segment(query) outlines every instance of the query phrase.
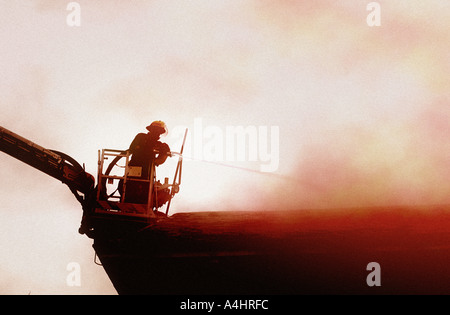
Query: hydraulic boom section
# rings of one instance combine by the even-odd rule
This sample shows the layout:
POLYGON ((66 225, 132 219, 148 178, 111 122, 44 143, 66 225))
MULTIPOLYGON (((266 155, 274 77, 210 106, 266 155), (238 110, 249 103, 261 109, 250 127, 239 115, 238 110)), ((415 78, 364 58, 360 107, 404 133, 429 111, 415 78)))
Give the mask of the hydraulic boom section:
POLYGON ((74 193, 80 201, 78 191, 86 195, 92 192, 94 188, 95 180, 93 176, 85 171, 81 165, 68 155, 57 151, 46 149, 29 140, 22 137, 5 128, 0 126, 0 150, 25 163, 61 181, 68 186, 70 190, 74 193))

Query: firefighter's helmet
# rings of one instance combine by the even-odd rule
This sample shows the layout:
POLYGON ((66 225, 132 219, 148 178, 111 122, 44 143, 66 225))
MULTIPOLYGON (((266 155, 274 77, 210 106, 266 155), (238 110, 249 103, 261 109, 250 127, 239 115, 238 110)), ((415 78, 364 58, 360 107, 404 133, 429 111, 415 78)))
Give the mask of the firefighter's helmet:
POLYGON ((145 128, 150 132, 154 132, 164 136, 167 135, 168 132, 166 124, 162 121, 155 121, 145 128))

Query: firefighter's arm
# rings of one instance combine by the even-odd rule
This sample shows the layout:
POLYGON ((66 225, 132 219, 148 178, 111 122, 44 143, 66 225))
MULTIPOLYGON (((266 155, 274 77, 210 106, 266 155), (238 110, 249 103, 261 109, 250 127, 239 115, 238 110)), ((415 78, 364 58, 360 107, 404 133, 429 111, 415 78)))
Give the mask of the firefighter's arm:
POLYGON ((166 143, 162 143, 162 144, 158 149, 158 154, 154 161, 155 165, 157 166, 163 164, 170 155, 171 157, 171 153, 170 148, 166 143))

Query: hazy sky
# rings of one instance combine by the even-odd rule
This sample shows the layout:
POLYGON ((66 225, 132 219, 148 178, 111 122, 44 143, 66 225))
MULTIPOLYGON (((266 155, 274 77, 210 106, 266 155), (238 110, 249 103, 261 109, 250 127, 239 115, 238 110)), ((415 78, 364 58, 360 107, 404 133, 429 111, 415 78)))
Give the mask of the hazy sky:
MULTIPOLYGON (((410 0, 380 1, 381 25, 371 27, 366 23, 368 1, 304 1, 300 0, 244 1, 79 1, 82 25, 70 27, 66 22, 68 1, 11 1, 1 0, 0 91, 1 125, 47 148, 65 152, 86 166, 87 171, 97 176, 97 150, 104 148, 125 149, 137 133, 154 120, 165 120, 170 134, 164 139, 175 152, 179 150, 182 126, 188 127, 190 132, 183 169, 183 184, 171 207, 174 212, 237 209, 323 208, 396 204, 450 203, 450 76, 450 2, 446 0, 410 0), (258 150, 279 148, 277 170, 267 174, 259 174, 263 156, 259 152, 256 161, 221 160, 216 162, 248 168, 251 172, 199 161, 206 153, 217 152, 220 143, 226 155, 226 128, 237 126, 269 130, 276 126, 280 133, 275 142, 258 133, 258 150)), ((107 294, 115 292, 102 268, 95 265, 92 241, 77 233, 82 210, 65 185, 4 154, 0 154, 1 243, 0 268, 0 294, 15 294, 107 294), (81 264, 82 286, 72 288, 66 285, 67 266, 71 261, 81 264)), ((161 173, 174 171, 173 163, 161 167, 161 173)))

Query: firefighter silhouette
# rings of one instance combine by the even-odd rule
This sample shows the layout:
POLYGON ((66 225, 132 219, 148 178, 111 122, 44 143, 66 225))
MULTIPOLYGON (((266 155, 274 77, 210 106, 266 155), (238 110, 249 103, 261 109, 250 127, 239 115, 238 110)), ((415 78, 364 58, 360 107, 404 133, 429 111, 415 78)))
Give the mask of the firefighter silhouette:
MULTIPOLYGON (((171 155, 169 146, 159 140, 161 136, 167 134, 167 129, 166 124, 162 121, 155 121, 146 127, 149 133, 139 133, 132 142, 128 150, 131 155, 131 159, 128 164, 129 167, 137 167, 138 172, 128 176, 129 180, 127 183, 125 202, 142 203, 147 203, 148 197, 149 183, 136 180, 153 180, 149 177, 151 176, 152 164, 156 167, 164 163, 169 156, 171 155)), ((164 192, 162 191, 158 197, 158 204, 165 201, 159 200, 165 196, 164 192)), ((122 196, 123 190, 123 186, 118 190, 122 196)))
POLYGON ((134 138, 128 150, 132 156, 128 166, 135 166, 142 167, 141 176, 142 179, 149 179, 152 161, 156 167, 163 164, 170 155, 170 147, 165 143, 159 141, 160 137, 167 134, 167 128, 165 123, 161 121, 155 121, 145 128, 148 130, 148 134, 140 133, 134 138))

